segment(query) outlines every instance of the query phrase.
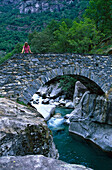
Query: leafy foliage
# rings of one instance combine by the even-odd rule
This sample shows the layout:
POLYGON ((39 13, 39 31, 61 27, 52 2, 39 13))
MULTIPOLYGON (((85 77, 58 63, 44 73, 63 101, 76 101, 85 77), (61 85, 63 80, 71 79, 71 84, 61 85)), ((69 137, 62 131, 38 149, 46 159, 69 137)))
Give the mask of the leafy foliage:
POLYGON ((84 18, 84 21, 77 22, 76 19, 71 25, 67 25, 66 21, 59 22, 53 30, 52 24, 48 25, 48 27, 41 32, 33 32, 33 33, 29 35, 29 42, 31 42, 31 45, 34 52, 43 53, 53 52, 58 53, 64 53, 68 52, 75 53, 89 53, 91 49, 97 45, 102 37, 103 37, 103 34, 99 32, 96 28, 96 26, 93 20, 86 18, 84 18))
POLYGON ((100 40, 100 38, 104 35, 102 34, 98 31, 97 30, 93 20, 87 19, 89 18, 84 18, 84 21, 80 21, 78 24, 75 20, 73 23, 73 25, 69 31, 69 43, 71 46, 72 51, 76 53, 89 53, 90 50, 94 47, 95 47, 95 46, 100 40))
POLYGON ((64 77, 63 75, 59 81, 60 83, 59 87, 62 87, 62 89, 65 95, 66 93, 66 97, 69 99, 72 99, 73 97, 74 90, 75 84, 77 80, 76 78, 66 75, 64 77))
POLYGON ((35 32, 35 31, 31 34, 29 34, 29 41, 32 47, 32 51, 35 53, 45 53, 49 52, 50 46, 52 44, 53 38, 49 29, 47 29, 42 32, 35 32))
MULTIPOLYGON (((28 34, 34 32, 35 29, 38 32, 42 31, 53 19, 59 21, 66 18, 71 19, 71 20, 77 17, 81 17, 82 14, 87 5, 89 0, 85 1, 82 0, 82 1, 77 4, 77 0, 74 0, 72 4, 72 6, 68 4, 68 6, 64 9, 60 10, 60 12, 56 11, 52 12, 48 11, 40 13, 34 14, 20 14, 18 9, 14 9, 14 5, 13 8, 9 5, 2 6, 1 4, 0 9, 0 50, 2 50, 8 53, 8 52, 12 51, 17 43, 23 43, 28 40, 28 34)), ((53 21, 50 26, 50 28, 52 24, 53 33, 57 25, 54 25, 53 26, 53 21)), ((43 48, 42 52, 45 51, 43 48)), ((38 36, 42 36, 42 34, 41 34, 38 36)))
POLYGON ((8 59, 12 56, 13 56, 14 52, 14 51, 11 52, 6 54, 5 57, 0 57, 0 64, 7 60, 8 59))
POLYGON ((95 22, 98 29, 102 32, 108 35, 110 35, 112 32, 112 0, 90 0, 88 8, 86 10, 85 16, 90 17, 88 18, 94 19, 95 22))
POLYGON ((20 53, 23 45, 18 43, 12 51, 8 53, 3 57, 0 57, 0 64, 12 57, 15 53, 20 53))
MULTIPOLYGON (((5 7, 1 5, 0 8, 0 51, 4 51, 8 53, 8 57, 15 53, 20 53, 22 49, 23 42, 28 41, 31 46, 31 50, 35 53, 69 53, 67 52, 76 53, 95 53, 95 48, 97 53, 103 54, 103 50, 97 48, 104 37, 111 36, 112 31, 111 26, 112 28, 112 14, 111 16, 112 11, 112 7, 111 0, 106 1, 104 0, 89 0, 83 1, 85 0, 78 1, 74 0, 72 4, 68 4, 68 6, 59 11, 49 12, 51 11, 46 11, 41 13, 35 14, 19 14, 19 10, 15 9, 10 6, 5 5, 5 7), (84 9, 87 10, 83 16, 84 9), (89 1, 89 6, 87 6, 89 1)), ((0 57, 0 59, 5 60, 0 57)), ((111 44, 108 45, 111 47, 111 44)))

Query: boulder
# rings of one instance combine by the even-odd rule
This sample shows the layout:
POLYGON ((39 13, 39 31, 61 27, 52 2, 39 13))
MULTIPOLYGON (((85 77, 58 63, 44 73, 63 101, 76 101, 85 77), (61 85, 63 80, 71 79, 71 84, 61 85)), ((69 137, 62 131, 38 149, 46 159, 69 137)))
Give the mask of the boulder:
POLYGON ((49 100, 49 104, 52 105, 54 104, 54 99, 50 99, 52 100, 49 100))
POLYGON ((59 101, 60 105, 61 106, 65 106, 66 103, 62 97, 59 101))
POLYGON ((38 94, 34 94, 32 98, 33 101, 35 101, 39 100, 40 96, 38 94))
POLYGON ((67 102, 65 106, 67 108, 74 108, 73 102, 67 102))
POLYGON ((73 98, 73 103, 75 108, 76 106, 77 105, 78 105, 80 101, 80 100, 83 95, 87 90, 87 88, 79 81, 78 80, 75 84, 75 88, 73 98))
POLYGON ((96 94, 90 94, 89 90, 88 92, 87 90, 83 95, 81 99, 80 100, 79 104, 76 106, 74 110, 71 114, 72 115, 76 115, 74 116, 79 115, 77 116, 84 119, 85 117, 86 119, 89 118, 94 121, 96 121, 102 123, 111 124, 112 126, 112 114, 111 105, 111 101, 107 100, 105 96, 101 96, 96 94))
POLYGON ((48 91, 48 86, 47 85, 45 86, 41 86, 37 92, 40 96, 46 96, 46 95, 48 91))
POLYGON ((55 98, 59 96, 62 92, 62 88, 60 86, 59 88, 59 83, 56 83, 54 84, 41 86, 37 92, 40 96, 50 98, 55 98))
POLYGON ((32 102, 32 106, 36 108, 39 113, 43 116, 46 121, 48 121, 52 115, 54 115, 56 105, 55 107, 55 105, 45 104, 33 104, 32 102))
POLYGON ((76 119, 74 116, 74 119, 70 120, 69 128, 69 132, 75 134, 79 135, 86 139, 91 141, 97 145, 102 149, 105 151, 110 152, 112 152, 112 127, 111 125, 101 124, 97 122, 89 121, 91 120, 80 119, 76 117, 76 119))
POLYGON ((61 114, 62 113, 57 113, 52 117, 57 118, 63 117, 61 115, 61 114))
POLYGON ((68 114, 66 117, 67 119, 67 116, 70 122, 69 127, 69 132, 71 132, 75 134, 77 134, 85 138, 90 140, 102 148, 103 150, 112 152, 112 111, 110 106, 111 106, 110 102, 104 97, 106 96, 100 96, 96 94, 90 94, 90 92, 88 91, 86 91, 81 98, 79 103, 68 117, 68 114))
POLYGON ((90 168, 86 168, 86 167, 81 165, 69 164, 62 161, 50 158, 48 158, 42 155, 30 155, 26 156, 18 156, 14 157, 16 156, 1 157, 0 160, 0 169, 7 170, 7 169, 10 170, 91 170, 90 168))
POLYGON ((47 98, 45 99, 43 99, 42 104, 49 104, 49 100, 51 99, 47 98))
POLYGON ((57 85, 51 85, 52 89, 51 93, 50 94, 50 98, 55 98, 59 96, 62 92, 62 88, 60 86, 59 88, 59 83, 55 84, 57 85))
POLYGON ((47 125, 45 121, 42 117, 36 110, 36 109, 29 108, 26 106, 21 105, 15 102, 5 98, 0 98, 0 156, 9 156, 7 155, 13 156, 17 156, 22 155, 22 156, 34 154, 41 154, 48 157, 57 158, 59 157, 59 155, 54 143, 51 131, 49 130, 47 125))

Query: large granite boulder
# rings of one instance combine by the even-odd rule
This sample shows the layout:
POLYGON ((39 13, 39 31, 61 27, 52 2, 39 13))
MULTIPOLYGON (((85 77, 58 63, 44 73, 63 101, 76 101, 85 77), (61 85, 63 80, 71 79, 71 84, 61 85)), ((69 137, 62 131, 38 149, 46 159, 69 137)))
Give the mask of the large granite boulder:
POLYGON ((39 113, 43 116, 46 121, 48 121, 49 120, 51 116, 53 116, 55 112, 55 108, 56 106, 55 105, 45 104, 47 105, 43 104, 33 104, 32 102, 32 106, 36 108, 39 113))
POLYGON ((71 133, 79 135, 86 139, 91 141, 97 145, 105 151, 110 152, 112 152, 112 126, 110 125, 105 124, 101 124, 97 122, 95 122, 88 120, 72 117, 71 121, 70 119, 69 132, 71 133))
POLYGON ((19 104, 15 102, 5 98, 0 98, 0 156, 5 156, 9 155, 13 156, 37 154, 41 154, 48 157, 57 158, 59 157, 58 151, 56 150, 55 145, 53 141, 52 132, 49 130, 45 121, 39 113, 35 110, 19 104))
MULTIPOLYGON (((112 152, 112 108, 111 110, 112 105, 111 100, 107 100, 106 96, 102 95, 95 94, 91 94, 84 86, 77 86, 77 83, 76 85, 74 97, 74 104, 75 108, 71 114, 66 116, 69 120, 69 131, 75 134, 77 134, 85 138, 90 140, 102 148, 103 150, 112 152), (79 99, 78 103, 76 103, 76 97, 79 97, 79 99), (78 91, 81 90, 81 92, 78 91), (81 87, 83 88, 78 88, 81 87)), ((80 85, 79 81, 78 84, 79 85, 80 85)))
POLYGON ((75 84, 74 94, 73 97, 73 102, 75 108, 78 104, 79 104, 80 100, 83 95, 87 90, 87 88, 79 81, 78 80, 75 84))
POLYGON ((71 114, 71 115, 75 115, 76 117, 76 115, 81 118, 86 119, 90 118, 91 120, 112 125, 112 114, 111 105, 111 101, 107 100, 105 96, 101 96, 96 94, 92 94, 88 91, 86 91, 81 98, 78 105, 76 105, 74 110, 71 114))
POLYGON ((62 161, 51 158, 48 158, 42 155, 31 155, 29 156, 20 156, 14 157, 16 156, 1 157, 0 160, 0 169, 3 170, 8 170, 6 169, 11 170, 92 170, 89 168, 84 167, 86 166, 72 164, 68 164, 62 161))

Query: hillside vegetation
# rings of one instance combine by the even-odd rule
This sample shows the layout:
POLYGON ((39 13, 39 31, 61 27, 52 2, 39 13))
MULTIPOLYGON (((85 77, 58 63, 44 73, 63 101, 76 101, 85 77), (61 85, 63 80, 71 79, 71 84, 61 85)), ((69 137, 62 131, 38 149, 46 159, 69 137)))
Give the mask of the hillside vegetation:
MULTIPOLYGON (((72 20, 78 17, 80 18, 82 16, 83 12, 87 6, 89 1, 89 0, 86 1, 82 0, 77 3, 77 0, 74 0, 72 4, 66 4, 64 8, 63 7, 60 11, 54 10, 53 12, 47 11, 42 11, 39 13, 31 13, 23 14, 25 13, 20 13, 19 9, 18 4, 11 3, 10 0, 9 0, 10 3, 6 2, 9 1, 2 0, 4 2, 1 6, 0 4, 0 50, 2 50, 6 52, 9 52, 14 49, 15 45, 18 43, 23 43, 28 40, 28 34, 33 32, 35 30, 40 32, 41 31, 54 19, 57 21, 60 21, 64 19, 64 18, 68 18, 72 20), (17 6, 18 8, 15 7, 17 6)), ((20 0, 17 2, 19 3, 21 1, 20 0)), ((55 1, 54 3, 54 8, 55 6, 55 1)), ((13 2, 17 3, 16 1, 13 2)), ((50 3, 50 2, 51 1, 47 2, 50 3)))
MULTIPOLYGON (((31 47, 31 50, 35 53, 64 53, 68 52, 73 53, 86 53, 107 54, 111 54, 112 42, 111 36, 112 32, 112 5, 111 0, 106 1, 104 0, 86 0, 88 1, 80 0, 81 1, 74 0, 73 3, 58 11, 57 10, 52 12, 48 11, 44 11, 40 13, 29 13, 25 14, 19 12, 19 9, 15 8, 10 5, 0 6, 0 51, 7 52, 6 59, 8 58, 15 53, 20 53, 24 42, 28 41, 31 47)), ((4 62, 5 58, 0 57, 0 62, 4 62)))

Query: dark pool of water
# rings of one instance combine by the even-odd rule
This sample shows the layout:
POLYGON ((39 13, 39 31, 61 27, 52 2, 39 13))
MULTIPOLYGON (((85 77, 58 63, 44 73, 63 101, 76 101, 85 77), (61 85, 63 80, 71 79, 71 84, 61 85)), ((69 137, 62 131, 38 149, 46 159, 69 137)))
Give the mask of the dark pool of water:
MULTIPOLYGON (((104 152, 98 147, 92 143, 87 141, 80 137, 76 135, 73 135, 69 134, 68 130, 68 126, 62 123, 58 126, 62 128, 62 131, 57 131, 55 126, 49 126, 49 123, 48 125, 51 130, 52 130, 53 134, 54 141, 57 148, 60 156, 59 159, 64 161, 65 162, 75 164, 79 164, 83 165, 87 167, 93 168, 95 170, 112 170, 112 156, 104 152)), ((61 113, 62 115, 63 116, 71 112, 71 110, 62 108, 56 108, 55 112, 61 113)))

